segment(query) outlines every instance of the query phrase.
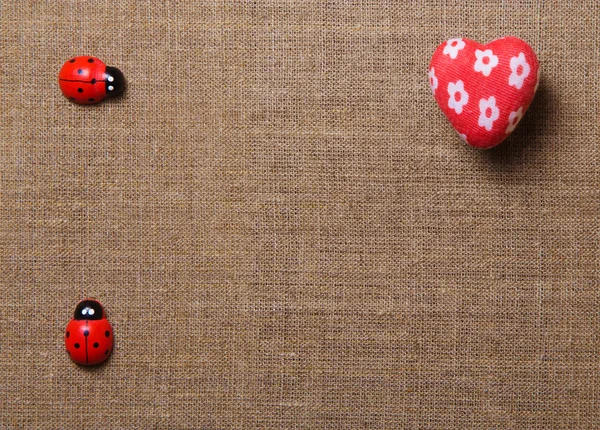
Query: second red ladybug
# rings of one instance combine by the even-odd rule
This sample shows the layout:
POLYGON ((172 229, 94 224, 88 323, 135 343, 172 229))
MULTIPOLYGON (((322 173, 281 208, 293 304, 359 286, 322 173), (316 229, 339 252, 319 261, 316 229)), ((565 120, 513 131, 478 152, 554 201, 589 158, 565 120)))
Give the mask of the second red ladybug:
POLYGON ((108 66, 98 58, 87 56, 80 56, 72 58, 63 64, 59 74, 59 85, 64 95, 72 101, 79 104, 92 104, 100 102, 106 97, 115 96, 123 92, 125 85, 125 80, 121 71, 117 68, 108 66))
POLYGON ((113 347, 113 333, 112 326, 106 318, 103 307, 98 301, 92 299, 88 299, 80 302, 76 307, 73 319, 68 323, 65 333, 65 343, 67 352, 72 360, 77 363, 83 365, 93 365, 98 364, 106 360, 112 351, 113 347))

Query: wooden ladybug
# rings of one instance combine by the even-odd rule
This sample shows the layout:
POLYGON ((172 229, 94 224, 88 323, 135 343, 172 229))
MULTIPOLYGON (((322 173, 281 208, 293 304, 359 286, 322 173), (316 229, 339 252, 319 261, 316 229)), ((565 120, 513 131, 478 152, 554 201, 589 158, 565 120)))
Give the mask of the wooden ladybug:
POLYGON ((98 58, 86 56, 80 56, 72 58, 63 64, 59 74, 59 85, 64 95, 72 101, 79 104, 93 104, 102 101, 104 98, 117 95, 123 92, 125 84, 125 80, 122 73, 119 69, 108 66, 98 58))
POLYGON ((108 358, 113 348, 113 331, 110 323, 106 318, 102 305, 98 301, 91 299, 87 299, 80 302, 76 307, 73 319, 69 323, 66 328, 65 335, 65 343, 67 352, 73 361, 82 365, 93 365, 101 363, 108 358))

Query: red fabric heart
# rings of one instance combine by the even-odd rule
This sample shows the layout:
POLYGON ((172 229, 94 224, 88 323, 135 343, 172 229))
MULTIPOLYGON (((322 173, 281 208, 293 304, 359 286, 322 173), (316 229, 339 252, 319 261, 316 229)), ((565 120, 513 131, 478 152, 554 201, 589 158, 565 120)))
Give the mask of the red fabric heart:
POLYGON ((539 62, 532 48, 524 41, 515 37, 505 37, 483 45, 467 39, 451 39, 441 44, 433 54, 428 73, 430 86, 436 100, 452 125, 469 145, 479 148, 491 148, 501 143, 514 129, 525 113, 532 101, 539 83, 539 62))

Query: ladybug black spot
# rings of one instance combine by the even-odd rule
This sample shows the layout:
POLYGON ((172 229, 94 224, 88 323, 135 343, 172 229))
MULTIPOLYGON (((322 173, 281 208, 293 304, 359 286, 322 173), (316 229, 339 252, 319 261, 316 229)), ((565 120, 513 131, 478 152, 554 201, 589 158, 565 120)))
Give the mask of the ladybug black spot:
POLYGON ((70 334, 70 333, 68 330, 66 333, 66 338, 69 338, 70 334))
POLYGON ((84 92, 83 91, 83 88, 79 88, 76 90, 80 93, 84 92))
POLYGON ((87 337, 89 334, 89 330, 84 330, 83 334, 87 337))
POLYGON ((68 98, 72 101, 75 101, 77 99, 73 97, 68 98))
POLYGON ((98 81, 94 78, 91 79, 91 84, 94 84, 98 81))
POLYGON ((98 348, 99 347, 99 343, 97 342, 96 341, 93 345, 94 348, 98 348))
POLYGON ((75 59, 70 59, 69 61, 70 63, 74 63, 75 61, 75 59))
POLYGON ((93 58, 89 58, 88 61, 89 63, 93 63, 95 60, 93 58))
POLYGON ((103 354, 108 355, 109 351, 110 350, 105 350, 105 353, 103 354))
POLYGON ((83 70, 82 69, 78 69, 77 74, 81 75, 83 72, 83 70))
POLYGON ((110 336, 110 332, 108 331, 109 330, 105 331, 105 337, 109 337, 110 336))
POLYGON ((70 357, 70 353, 69 350, 66 350, 67 353, 70 357))
POLYGON ((77 350, 80 346, 80 344, 79 343, 75 343, 74 346, 77 350))
POLYGON ((93 102, 96 100, 93 98, 89 98, 88 100, 89 102, 93 102))

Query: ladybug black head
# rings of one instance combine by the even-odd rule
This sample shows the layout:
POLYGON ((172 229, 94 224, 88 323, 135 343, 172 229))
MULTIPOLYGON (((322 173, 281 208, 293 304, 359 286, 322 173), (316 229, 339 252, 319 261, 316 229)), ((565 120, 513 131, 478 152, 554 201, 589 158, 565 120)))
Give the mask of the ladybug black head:
POLYGON ((99 320, 103 318, 104 312, 102 307, 100 303, 94 300, 85 300, 80 302, 77 306, 75 310, 74 317, 75 320, 99 320))
POLYGON ((114 67, 107 66, 105 73, 105 80, 106 94, 109 96, 114 96, 119 94, 123 92, 125 87, 125 80, 124 76, 120 70, 114 67))

